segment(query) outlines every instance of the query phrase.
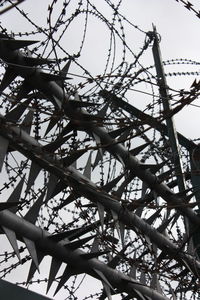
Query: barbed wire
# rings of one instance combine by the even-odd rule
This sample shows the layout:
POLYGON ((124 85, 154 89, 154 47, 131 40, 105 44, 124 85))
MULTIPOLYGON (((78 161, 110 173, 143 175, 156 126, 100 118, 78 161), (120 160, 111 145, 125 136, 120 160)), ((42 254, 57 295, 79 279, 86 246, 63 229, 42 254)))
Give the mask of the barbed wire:
MULTIPOLYGON (((9 7, 17 13, 32 26, 33 30, 10 32, 0 23, 1 32, 14 40, 20 37, 39 37, 39 44, 23 50, 24 55, 40 58, 54 58, 42 70, 59 76, 64 64, 70 61, 75 66, 70 66, 67 76, 73 77, 72 82, 67 80, 60 85, 69 96, 69 101, 76 101, 86 105, 85 109, 90 116, 80 119, 80 115, 72 114, 72 118, 66 116, 64 106, 59 111, 47 96, 35 89, 20 100, 19 92, 23 82, 18 76, 1 94, 1 112, 8 129, 18 125, 37 142, 35 147, 41 157, 46 156, 55 167, 61 162, 64 169, 72 165, 82 178, 87 175, 102 192, 106 191, 111 198, 121 204, 121 210, 129 210, 152 226, 154 230, 160 232, 178 247, 174 257, 169 258, 168 253, 158 249, 140 229, 125 227, 125 236, 122 238, 122 225, 112 211, 103 212, 105 220, 101 221, 102 208, 82 195, 62 178, 51 178, 51 172, 44 168, 37 169, 26 156, 26 151, 21 150, 23 142, 19 138, 16 142, 17 152, 12 144, 8 149, 3 169, 2 184, 0 190, 2 199, 12 197, 12 192, 18 190, 23 182, 15 213, 23 218, 26 214, 44 194, 48 199, 42 202, 36 225, 54 235, 69 231, 73 232, 78 240, 83 237, 76 230, 98 239, 98 250, 106 253, 98 259, 107 264, 119 256, 117 269, 127 275, 135 266, 135 278, 141 285, 152 286, 171 298, 170 284, 174 285, 174 294, 179 299, 190 296, 190 290, 194 293, 193 298, 198 299, 199 295, 198 280, 196 284, 186 266, 176 259, 184 250, 189 255, 189 241, 185 239, 187 231, 181 216, 174 209, 199 208, 199 202, 195 199, 198 189, 192 186, 191 177, 196 174, 190 164, 189 151, 182 147, 180 151, 180 157, 183 164, 183 173, 174 172, 173 155, 169 141, 163 131, 165 120, 177 113, 185 106, 196 105, 191 102, 198 96, 198 80, 190 90, 169 88, 170 96, 173 103, 171 112, 163 111, 158 82, 154 66, 144 66, 143 57, 152 50, 152 41, 149 37, 149 33, 130 21, 120 11, 123 1, 102 1, 100 5, 98 1, 76 1, 72 6, 72 1, 58 1, 54 0, 49 2, 47 13, 47 24, 40 25, 35 22, 32 15, 23 10, 23 5, 9 7), (159 184, 163 182, 177 194, 177 175, 185 176, 189 195, 183 194, 184 204, 167 203, 140 179, 134 174, 134 170, 128 170, 117 155, 113 156, 107 151, 122 143, 132 155, 136 155, 141 164, 147 171, 155 173, 159 184), (105 55, 98 59, 102 59, 101 72, 94 71, 82 58, 87 44, 87 35, 92 25, 91 20, 96 20, 108 34, 108 42, 105 55), (104 127, 115 140, 111 143, 105 143, 100 139, 94 140, 90 121, 97 127, 104 127), (73 35, 78 45, 74 50, 68 50, 63 40, 77 21, 80 31, 73 35), (127 27, 142 36, 139 51, 133 50, 127 36, 127 27), (145 97, 145 104, 140 106, 138 116, 119 106, 120 100, 137 107, 138 102, 142 102, 145 97), (116 96, 118 102, 101 97, 101 91, 107 90, 116 96), (29 178, 33 167, 39 175, 31 184, 29 178), (16 106, 20 110, 18 119, 12 117, 16 106), (52 193, 48 192, 53 184, 57 187, 52 193), (103 5, 108 9, 109 13, 104 12, 103 5), (71 165, 66 162, 70 158, 71 165)), ((86 288, 81 296, 77 296, 86 280, 84 275, 76 274, 69 283, 63 283, 64 299, 89 299, 106 296, 104 287, 103 292, 91 293, 86 288)), ((166 76, 175 77, 180 76, 199 76, 199 71, 189 68, 200 65, 198 61, 188 59, 178 58, 163 62, 164 67, 175 66, 175 70, 171 72, 164 71, 166 76), (180 65, 187 65, 188 71, 180 71, 180 65)), ((2 261, 1 278, 7 278, 8 274, 20 266, 15 252, 4 251, 0 255, 2 261)), ((26 265, 31 259, 25 248, 19 248, 22 264, 26 265)), ((31 279, 28 285, 40 284, 49 281, 42 272, 39 279, 31 279)), ((21 62, 1 62, 1 67, 18 69, 21 62)), ((179 0, 189 10, 199 16, 191 3, 179 0)), ((94 244, 90 241, 81 247, 90 254, 94 244)), ((3 13, 7 4, 14 1, 3 1, 1 5, 3 13)), ((57 284, 62 276, 55 276, 53 282, 57 284)), ((16 283, 25 287, 26 280, 16 283)), ((118 296, 126 299, 125 292, 118 296)), ((196 252, 192 257, 199 259, 196 252)), ((27 71, 33 67, 24 66, 27 71)), ((1 77, 3 78, 4 72, 2 68, 1 77)))
POLYGON ((200 11, 197 11, 194 7, 194 3, 193 5, 190 1, 180 0, 176 0, 174 1, 179 2, 185 5, 183 6, 189 11, 195 13, 195 14, 199 19, 200 17, 200 11))

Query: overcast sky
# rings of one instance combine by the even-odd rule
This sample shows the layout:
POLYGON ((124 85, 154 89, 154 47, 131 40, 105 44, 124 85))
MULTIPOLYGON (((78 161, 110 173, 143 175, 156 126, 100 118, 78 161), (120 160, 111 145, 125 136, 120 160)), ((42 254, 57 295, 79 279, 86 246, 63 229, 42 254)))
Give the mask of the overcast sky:
MULTIPOLYGON (((156 25, 158 31, 162 38, 160 46, 161 47, 163 60, 182 58, 186 58, 199 61, 199 50, 200 46, 199 29, 199 20, 192 11, 188 11, 181 2, 173 0, 123 0, 119 11, 130 20, 133 24, 138 26, 145 32, 152 30, 152 22, 156 25)), ((91 17, 89 23, 86 41, 80 61, 86 67, 94 74, 100 74, 102 71, 103 62, 105 63, 107 52, 104 50, 108 48, 109 38, 108 31, 102 23, 91 17)), ((178 129, 188 137, 193 138, 198 138, 198 132, 196 129, 199 124, 198 117, 200 108, 191 106, 189 110, 185 108, 176 118, 176 124, 178 129), (190 122, 190 127, 184 127, 183 121, 186 117, 190 122)), ((47 8, 51 1, 45 1, 35 0, 33 1, 27 0, 20 6, 36 24, 42 27, 47 27, 47 8)), ((16 33, 18 32, 31 31, 34 27, 17 12, 14 9, 2 15, 1 20, 3 26, 16 33)), ((74 22, 70 32, 69 30, 68 35, 63 38, 64 47, 68 52, 73 54, 78 50, 83 31, 80 25, 82 20, 81 18, 78 22, 74 22)), ((137 53, 142 46, 144 41, 145 35, 139 31, 135 30, 127 30, 126 36, 132 49, 137 53)), ((188 88, 192 83, 195 77, 190 77, 167 79, 169 83, 178 88, 188 88)), ((101 12, 108 16, 111 11, 108 6, 104 1, 90 1, 95 4, 101 12)), ((200 10, 200 5, 198 0, 191 0, 196 10, 200 10)), ((58 11, 62 1, 58 1, 56 5, 58 11)), ((71 1, 71 6, 76 5, 77 1, 71 1)), ((55 9, 54 17, 56 18, 58 14, 55 9)), ((188 71, 192 70, 192 67, 188 66, 188 71)), ((113 1, 115 5, 119 1, 113 1)), ((199 71, 198 65, 195 70, 199 71)), ((79 70, 75 71, 81 75, 79 70)), ((67 16, 71 13, 67 11, 67 16)), ((198 100, 194 103, 198 105, 198 100)), ((170 68, 166 70, 170 72, 170 68)))
MULTIPOLYGON (((160 46, 161 47, 163 60, 182 58, 186 58, 200 62, 199 56, 200 42, 199 34, 200 26, 200 21, 193 12, 188 11, 181 3, 174 0, 123 0, 120 11, 125 16, 134 24, 139 26, 145 32, 152 30, 152 22, 156 25, 158 31, 162 38, 160 46)), ((98 25, 95 20, 91 22, 91 31, 88 38, 85 58, 83 57, 83 64, 88 65, 94 74, 99 74, 101 71, 102 60, 106 57, 103 56, 102 51, 108 43, 103 27, 98 25)), ((187 108, 176 117, 176 124, 179 131, 183 133, 189 138, 199 138, 199 134, 200 120, 199 116, 200 112, 200 107, 199 106, 187 108)), ((30 18, 37 24, 41 26, 46 26, 47 12, 47 5, 52 2, 48 0, 43 1, 39 0, 27 0, 19 7, 29 14, 30 18)), ((14 33, 32 30, 32 26, 17 12, 14 9, 1 16, 1 25, 14 33)), ((77 23, 70 37, 65 37, 65 46, 68 52, 77 50, 80 43, 78 40, 79 32, 82 28, 77 23)), ((135 30, 127 33, 129 43, 132 47, 134 51, 138 52, 139 48, 143 45, 145 34, 135 30)), ((177 88, 187 88, 192 84, 194 77, 183 78, 173 80, 169 79, 169 84, 177 84, 177 88)), ((106 10, 106 6, 103 0, 90 1, 97 4, 105 14, 109 14, 109 10, 106 10)), ((200 4, 199 0, 191 0, 197 11, 200 10, 200 4)), ((55 299, 60 299, 65 293, 60 293, 55 299)), ((199 99, 194 103, 199 105, 199 99)), ((195 70, 200 71, 198 65, 195 70)), ((113 1, 115 4, 119 1, 113 1)), ((151 66, 152 60, 149 63, 151 66)), ((35 287, 38 291, 38 286, 35 287)))

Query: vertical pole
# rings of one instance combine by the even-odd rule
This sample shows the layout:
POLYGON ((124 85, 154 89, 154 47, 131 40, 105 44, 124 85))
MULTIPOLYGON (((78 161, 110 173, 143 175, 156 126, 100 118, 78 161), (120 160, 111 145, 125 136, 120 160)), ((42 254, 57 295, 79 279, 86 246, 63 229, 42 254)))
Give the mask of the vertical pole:
MULTIPOLYGON (((170 112, 171 108, 169 95, 165 76, 162 62, 160 49, 159 44, 159 40, 157 32, 155 27, 153 27, 154 31, 153 32, 153 37, 154 41, 152 50, 154 59, 157 76, 157 80, 159 88, 160 95, 162 100, 164 111, 170 112)), ((177 134, 174 123, 173 118, 174 117, 170 117, 166 119, 166 123, 168 130, 168 134, 169 140, 173 155, 173 160, 178 184, 179 192, 181 192, 185 190, 185 182, 183 174, 182 165, 180 158, 180 151, 177 134)))
POLYGON ((191 180, 195 193, 195 197, 198 204, 198 214, 200 211, 200 145, 197 145, 195 148, 190 151, 190 155, 191 173, 191 180))

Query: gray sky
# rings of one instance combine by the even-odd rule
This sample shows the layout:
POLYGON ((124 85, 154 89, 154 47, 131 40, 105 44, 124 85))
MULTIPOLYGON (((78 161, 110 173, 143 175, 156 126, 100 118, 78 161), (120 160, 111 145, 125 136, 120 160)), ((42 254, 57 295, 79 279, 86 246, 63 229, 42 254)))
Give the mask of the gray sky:
MULTIPOLYGON (((133 23, 146 32, 152 30, 152 22, 156 25, 158 31, 162 38, 160 46, 161 47, 163 60, 182 58, 187 58, 192 60, 199 61, 199 48, 200 44, 199 33, 199 20, 192 11, 188 11, 181 2, 173 0, 123 0, 119 11, 133 23)), ((109 41, 109 30, 99 21, 90 16, 85 45, 82 51, 80 62, 94 74, 101 74, 106 60, 107 53, 104 49, 108 49, 109 41)), ((198 133, 196 130, 198 124, 199 107, 192 107, 185 109, 176 117, 177 128, 188 137, 194 138, 198 138, 198 133), (190 120, 190 127, 185 127, 182 121, 186 118, 190 120)), ((25 11, 34 23, 42 27, 47 27, 47 9, 48 5, 51 1, 43 1, 37 0, 31 1, 27 0, 18 7, 25 11)), ((13 9, 1 17, 2 25, 11 31, 16 32, 32 31, 35 28, 17 12, 13 9)), ((76 53, 80 45, 80 40, 83 33, 83 29, 80 25, 83 20, 81 17, 80 20, 73 22, 67 34, 63 37, 62 42, 63 47, 70 53, 76 53)), ((145 35, 139 31, 135 30, 131 30, 127 27, 126 37, 131 47, 137 54, 144 41, 145 35)), ((167 78, 169 85, 179 89, 189 88, 195 78, 192 76, 180 76, 177 78, 167 78)), ((102 12, 109 17, 110 10, 105 2, 96 0, 92 1, 98 8, 102 12)), ((58 2, 52 20, 56 19, 62 1, 58 2)), ((149 54, 144 62, 146 66, 151 65, 153 61, 149 54)), ((197 12, 199 8, 199 1, 191 0, 197 12)), ((188 66, 186 71, 193 71, 193 66, 188 66)), ((165 71, 169 72, 173 70, 172 67, 167 67, 165 71)), ((77 74, 82 75, 80 70, 74 70, 77 74)), ((72 8, 74 3, 76 6, 77 1, 72 1, 72 8)), ((117 54, 121 58, 120 49, 117 54)), ((198 65, 194 70, 199 71, 198 65)), ((119 1, 113 1, 115 5, 119 1)), ((67 10, 67 16, 71 13, 67 10)), ((30 38, 38 38, 36 35, 30 38)), ((198 105, 198 101, 193 103, 198 105)), ((61 52, 58 55, 63 56, 61 52)), ((130 57, 129 64, 132 58, 130 57)), ((175 70, 178 70, 178 65, 175 70)))
MULTIPOLYGON (((199 56, 200 41, 199 34, 200 21, 193 12, 187 11, 183 4, 172 0, 124 0, 121 6, 121 13, 134 24, 138 26, 145 32, 152 30, 152 22, 156 25, 158 31, 162 38, 160 46, 161 47, 163 60, 183 58, 200 61, 199 56)), ((105 49, 109 43, 108 36, 108 31, 100 24, 94 20, 90 20, 90 24, 86 41, 86 45, 83 51, 83 56, 80 58, 83 65, 91 70, 92 74, 100 74, 102 70, 102 62, 105 63, 106 54, 105 49)), ((199 132, 200 118, 199 120, 200 107, 190 106, 182 111, 175 119, 178 130, 190 138, 199 138, 199 132)), ((39 0, 31 1, 27 0, 18 7, 29 13, 31 20, 42 27, 46 26, 46 22, 47 16, 46 12, 48 4, 52 2, 48 0, 43 1, 39 0)), ((13 9, 1 16, 1 25, 14 33, 27 31, 28 32, 34 28, 20 14, 13 9)), ((78 49, 80 45, 79 39, 82 35, 81 23, 75 23, 74 27, 69 32, 69 36, 64 37, 62 43, 69 53, 72 53, 78 49)), ((127 39, 133 50, 137 53, 143 44, 146 35, 136 30, 126 32, 127 39)), ((168 79, 169 84, 178 89, 190 87, 195 77, 191 76, 168 79)), ((109 15, 109 10, 102 0, 91 1, 96 4, 102 11, 105 15, 109 15)), ((144 59, 144 64, 147 66, 152 64, 153 60, 151 56, 151 51, 144 59)), ((54 298, 58 300, 65 298, 64 292, 61 292, 54 298)), ((200 7, 199 1, 190 0, 199 11, 200 7)), ((91 289, 92 287, 95 293, 96 288, 92 281, 88 281, 91 289)), ((41 287, 36 285, 32 288, 41 292, 41 287)), ((196 100, 193 104, 200 105, 199 100, 196 100)), ((138 95, 138 101, 143 101, 142 97, 138 95)), ((137 100, 134 96, 134 103, 137 107, 137 100)), ((188 71, 193 70, 192 66, 188 66, 188 71)), ((198 65, 194 70, 200 71, 198 65)), ((74 69, 74 72, 78 73, 78 69, 74 69)), ((170 67, 166 67, 169 73, 170 67)), ((80 69, 80 75, 84 74, 80 69)), ((48 275, 44 273, 44 278, 48 275)), ((50 291, 49 296, 53 296, 50 291)), ((119 1, 113 1, 114 4, 119 1)), ((130 55, 130 64, 132 59, 130 55)), ((59 10, 59 2, 58 4, 58 12, 59 10)), ((28 38, 25 35, 24 39, 28 38)), ((178 72, 178 65, 176 69, 178 72)), ((60 55, 63 55, 61 51, 60 55)))

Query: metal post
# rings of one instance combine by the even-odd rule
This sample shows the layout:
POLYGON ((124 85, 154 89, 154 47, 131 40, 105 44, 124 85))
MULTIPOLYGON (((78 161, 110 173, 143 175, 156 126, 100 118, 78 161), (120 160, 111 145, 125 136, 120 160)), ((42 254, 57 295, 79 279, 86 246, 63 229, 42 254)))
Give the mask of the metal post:
MULTIPOLYGON (((153 55, 155 63, 155 66, 157 74, 157 81, 159 88, 161 99, 163 104, 164 112, 165 113, 169 113, 171 110, 170 99, 168 91, 167 84, 163 68, 160 49, 159 45, 159 41, 158 34, 155 27, 154 26, 154 30, 152 34, 154 39, 152 51, 153 51, 153 55)), ((166 120, 166 125, 167 123, 169 141, 171 146, 175 171, 177 177, 179 192, 184 191, 185 189, 185 182, 182 168, 182 164, 180 158, 180 151, 179 146, 176 129, 175 128, 173 117, 167 117, 166 120)))

